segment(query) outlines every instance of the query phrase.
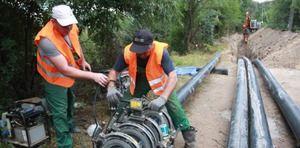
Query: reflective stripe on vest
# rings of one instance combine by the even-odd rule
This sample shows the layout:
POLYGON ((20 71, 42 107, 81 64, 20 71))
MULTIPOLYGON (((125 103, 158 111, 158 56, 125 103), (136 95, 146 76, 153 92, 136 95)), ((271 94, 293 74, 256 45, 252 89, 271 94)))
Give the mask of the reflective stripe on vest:
POLYGON ((156 84, 162 81, 163 79, 166 75, 165 72, 161 77, 153 80, 149 81, 149 85, 151 86, 156 84))
MULTIPOLYGON (((55 65, 53 65, 53 63, 49 60, 45 58, 39 53, 39 55, 42 61, 51 66, 55 67, 55 65)), ((76 67, 70 63, 69 62, 68 66, 72 67, 76 67)), ((40 67, 42 68, 41 64, 40 67)), ((38 64, 39 64, 39 63, 38 62, 38 64)))
MULTIPOLYGON (((163 80, 167 75, 164 73, 161 77, 150 81, 149 82, 150 87, 154 85, 163 81, 163 80)), ((157 88, 152 91, 155 93, 156 93, 164 89, 166 85, 166 82, 164 82, 162 86, 157 88)))
POLYGON ((53 77, 63 77, 71 79, 70 77, 65 76, 62 74, 58 72, 59 73, 54 73, 48 72, 38 63, 37 62, 38 67, 42 69, 41 70, 48 76, 53 77))
POLYGON ((135 83, 133 78, 129 75, 130 81, 134 88, 135 88, 135 83))
MULTIPOLYGON (((81 60, 80 58, 78 63, 78 65, 76 62, 73 55, 74 54, 71 50, 69 46, 64 39, 55 29, 51 21, 49 21, 40 31, 36 36, 34 41, 35 41, 36 46, 38 47, 39 42, 42 38, 46 38, 50 40, 55 46, 60 53, 64 56, 69 66, 79 69, 79 64, 81 64, 81 60)), ((75 80, 74 78, 68 77, 63 75, 55 66, 49 59, 49 58, 40 54, 39 49, 37 51, 37 69, 38 71, 45 80, 50 83, 53 84, 64 87, 70 87, 74 84, 75 80)), ((76 25, 77 24, 74 24, 72 29, 69 33, 68 35, 72 44, 74 51, 77 55, 81 55, 81 53, 78 35, 78 29, 76 25)))
MULTIPOLYGON (((154 41, 154 48, 151 52, 149 56, 149 59, 146 68, 146 76, 149 84, 151 88, 156 95, 160 95, 163 91, 166 85, 166 80, 167 82, 168 77, 164 72, 161 66, 161 62, 164 48, 168 48, 168 44, 160 42, 154 41)), ((136 75, 137 71, 137 57, 136 53, 132 52, 129 50, 132 44, 130 44, 125 47, 124 52, 124 59, 128 66, 129 74, 131 83, 130 84, 130 92, 133 96, 134 95, 136 75)))

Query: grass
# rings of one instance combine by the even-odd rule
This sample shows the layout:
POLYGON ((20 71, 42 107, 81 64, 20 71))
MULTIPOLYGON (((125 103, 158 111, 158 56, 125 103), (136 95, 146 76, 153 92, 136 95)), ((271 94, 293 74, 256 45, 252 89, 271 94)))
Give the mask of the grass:
MULTIPOLYGON (((176 54, 171 54, 171 58, 173 62, 175 67, 181 67, 194 66, 196 67, 201 66, 205 66, 220 50, 219 48, 224 49, 219 46, 212 46, 212 48, 216 48, 218 49, 213 50, 217 52, 208 52, 194 51, 188 54, 182 56, 175 53, 176 54)), ((186 75, 184 76, 179 76, 179 80, 175 89, 177 90, 187 82, 191 77, 186 75)))
POLYGON ((175 67, 193 66, 203 66, 211 60, 215 55, 213 52, 213 54, 209 53, 206 53, 198 51, 193 51, 193 52, 183 56, 181 56, 177 54, 173 54, 172 53, 171 58, 173 62, 175 67))

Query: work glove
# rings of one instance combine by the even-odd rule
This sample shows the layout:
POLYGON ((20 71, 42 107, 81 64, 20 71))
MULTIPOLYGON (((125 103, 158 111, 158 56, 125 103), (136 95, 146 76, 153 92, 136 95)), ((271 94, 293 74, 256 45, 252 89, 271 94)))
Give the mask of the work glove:
POLYGON ((161 96, 151 101, 148 106, 151 110, 159 111, 165 104, 167 101, 164 97, 161 96))
POLYGON ((123 95, 115 88, 117 87, 108 87, 107 91, 107 95, 106 96, 109 102, 109 103, 118 104, 119 102, 119 98, 123 97, 123 95))

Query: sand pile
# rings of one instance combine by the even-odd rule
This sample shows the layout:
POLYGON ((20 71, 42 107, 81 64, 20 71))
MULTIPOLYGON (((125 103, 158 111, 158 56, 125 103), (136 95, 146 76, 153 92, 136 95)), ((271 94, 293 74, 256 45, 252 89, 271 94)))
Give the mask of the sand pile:
POLYGON ((265 63, 266 66, 271 67, 279 67, 293 69, 300 69, 300 37, 299 33, 295 33, 287 31, 278 31, 267 28, 263 28, 254 33, 250 35, 249 40, 247 47, 248 51, 249 49, 251 50, 251 54, 253 58, 257 58, 261 60, 265 63))

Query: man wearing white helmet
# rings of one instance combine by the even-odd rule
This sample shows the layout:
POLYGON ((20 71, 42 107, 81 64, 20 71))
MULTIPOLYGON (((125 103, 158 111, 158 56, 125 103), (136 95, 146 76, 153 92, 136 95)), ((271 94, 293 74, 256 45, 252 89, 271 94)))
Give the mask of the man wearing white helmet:
POLYGON ((55 129, 58 147, 72 148, 72 138, 70 132, 80 132, 80 130, 73 125, 72 122, 74 102, 75 96, 73 92, 75 79, 91 79, 103 87, 108 83, 108 79, 104 74, 91 72, 91 67, 85 60, 79 41, 78 35, 79 31, 77 25, 78 22, 69 6, 65 5, 59 5, 52 8, 52 18, 40 31, 36 36, 34 41, 38 48, 37 55, 37 70, 43 78, 43 83, 45 87, 45 97, 49 104, 53 115, 53 122, 55 129), (81 66, 83 70, 80 69, 81 66))

